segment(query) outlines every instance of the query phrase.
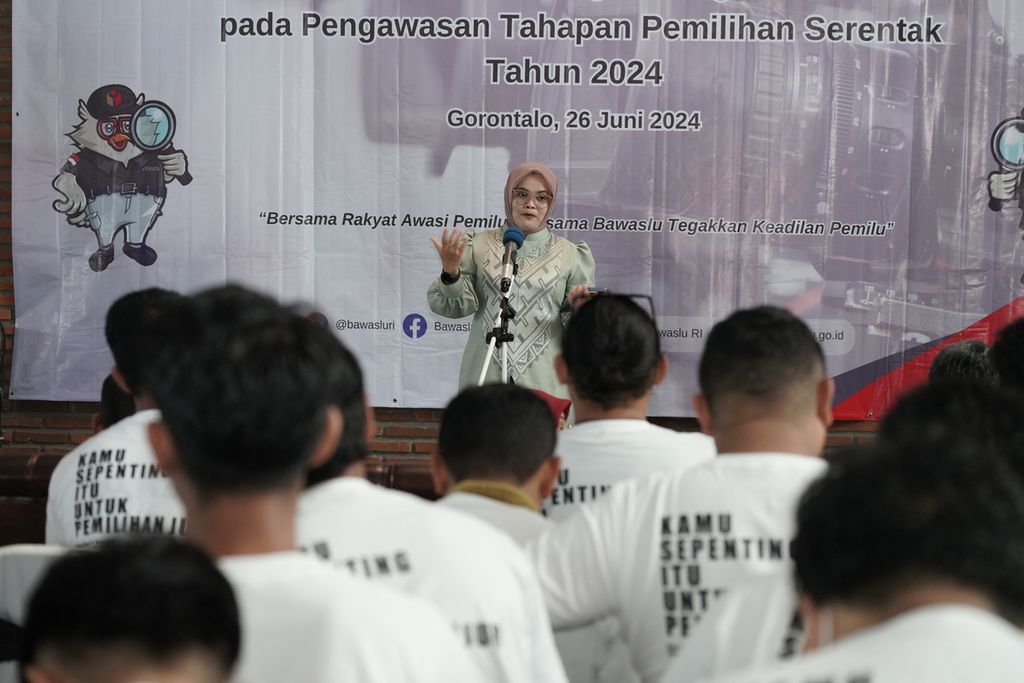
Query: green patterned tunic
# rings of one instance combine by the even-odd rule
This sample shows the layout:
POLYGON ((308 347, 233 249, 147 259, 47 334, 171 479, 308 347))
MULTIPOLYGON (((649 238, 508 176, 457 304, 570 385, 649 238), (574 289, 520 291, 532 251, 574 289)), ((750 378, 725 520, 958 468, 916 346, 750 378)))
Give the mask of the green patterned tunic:
MULTIPOLYGON (((519 273, 513 284, 509 299, 518 316, 510 324, 510 330, 516 337, 509 345, 509 373, 518 385, 542 390, 557 396, 568 397, 566 387, 557 381, 552 360, 559 353, 563 322, 560 310, 568 292, 577 285, 594 283, 595 263, 589 247, 584 243, 572 243, 545 230, 528 235, 518 253, 519 273)), ((472 235, 460 263, 461 277, 453 285, 446 285, 436 278, 427 291, 429 308, 436 314, 458 319, 475 313, 470 335, 462 360, 459 388, 476 384, 487 349, 486 335, 493 327, 500 308, 501 295, 498 284, 503 254, 502 231, 496 230, 472 235)), ((488 369, 487 382, 500 381, 501 354, 496 350, 488 369)))

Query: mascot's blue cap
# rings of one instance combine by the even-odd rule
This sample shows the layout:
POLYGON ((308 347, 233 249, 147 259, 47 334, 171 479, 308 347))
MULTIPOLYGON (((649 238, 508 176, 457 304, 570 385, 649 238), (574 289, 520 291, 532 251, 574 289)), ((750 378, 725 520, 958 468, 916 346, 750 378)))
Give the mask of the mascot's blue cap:
POLYGON ((87 110, 93 118, 101 119, 121 115, 133 115, 138 109, 135 93, 128 87, 117 84, 101 86, 93 92, 86 103, 87 110))

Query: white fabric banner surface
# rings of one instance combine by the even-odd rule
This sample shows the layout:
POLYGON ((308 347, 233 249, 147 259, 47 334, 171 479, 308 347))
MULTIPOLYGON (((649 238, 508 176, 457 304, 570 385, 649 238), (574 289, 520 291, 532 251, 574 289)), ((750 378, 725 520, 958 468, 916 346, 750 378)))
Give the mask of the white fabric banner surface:
POLYGON ((767 303, 794 309, 818 333, 852 416, 869 416, 888 400, 888 389, 856 395, 954 335, 1008 310, 1021 310, 1019 163, 1024 160, 1024 120, 996 145, 1010 163, 994 161, 989 140, 1024 104, 1024 12, 1011 3, 918 2, 914 0, 823 0, 534 2, 363 2, 336 0, 242 1, 14 0, 14 249, 17 314, 12 399, 95 400, 111 361, 103 335, 104 314, 112 300, 139 287, 158 286, 189 292, 228 281, 246 284, 317 311, 360 356, 375 406, 442 407, 455 391, 466 328, 429 312, 425 291, 441 267, 428 237, 450 227, 502 228, 503 183, 510 167, 530 159, 550 165, 561 181, 552 226, 557 235, 590 244, 597 259, 597 286, 653 296, 672 370, 652 406, 653 415, 689 414, 698 354, 709 326, 736 307, 767 303))

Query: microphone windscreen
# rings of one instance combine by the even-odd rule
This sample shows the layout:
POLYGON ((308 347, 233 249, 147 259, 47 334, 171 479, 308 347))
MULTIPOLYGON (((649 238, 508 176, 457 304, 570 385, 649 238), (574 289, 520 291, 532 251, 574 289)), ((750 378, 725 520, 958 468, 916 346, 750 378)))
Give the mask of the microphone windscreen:
POLYGON ((514 242, 518 250, 521 247, 525 238, 525 233, 520 228, 513 226, 509 226, 505 231, 502 238, 503 244, 507 244, 510 242, 514 242))

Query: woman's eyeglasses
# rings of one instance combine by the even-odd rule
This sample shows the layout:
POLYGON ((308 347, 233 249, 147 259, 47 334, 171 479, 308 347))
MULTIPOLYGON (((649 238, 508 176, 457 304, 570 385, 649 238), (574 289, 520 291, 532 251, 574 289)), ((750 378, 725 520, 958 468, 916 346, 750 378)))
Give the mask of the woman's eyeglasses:
POLYGON ((514 202, 515 201, 527 203, 531 196, 532 196, 534 202, 539 205, 546 205, 550 203, 552 197, 548 192, 540 192, 531 195, 530 191, 520 188, 515 188, 512 193, 514 202))

